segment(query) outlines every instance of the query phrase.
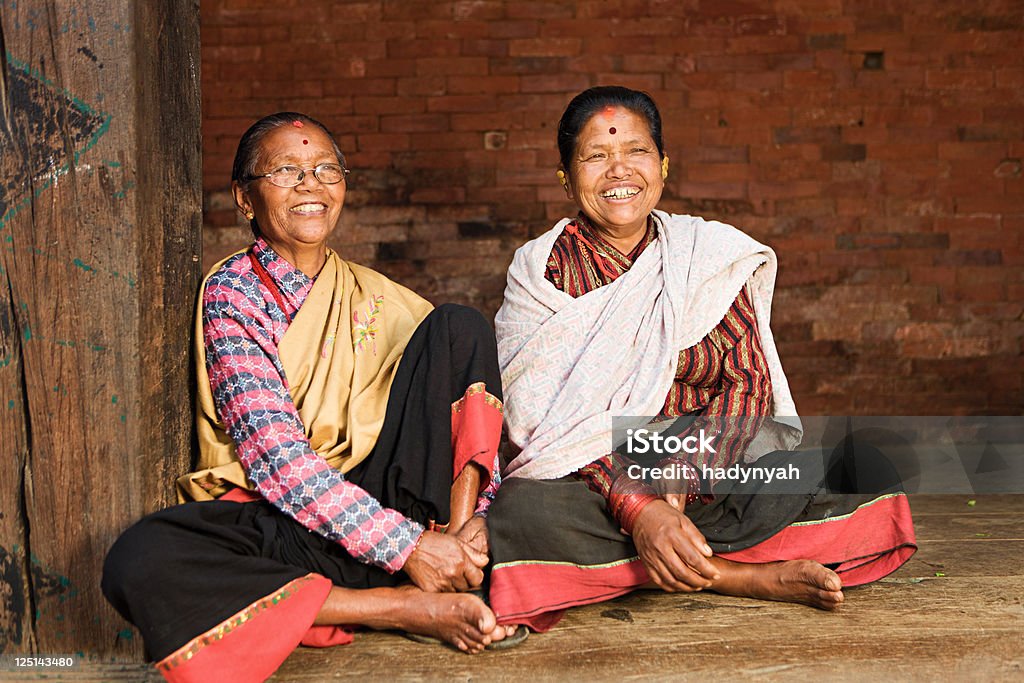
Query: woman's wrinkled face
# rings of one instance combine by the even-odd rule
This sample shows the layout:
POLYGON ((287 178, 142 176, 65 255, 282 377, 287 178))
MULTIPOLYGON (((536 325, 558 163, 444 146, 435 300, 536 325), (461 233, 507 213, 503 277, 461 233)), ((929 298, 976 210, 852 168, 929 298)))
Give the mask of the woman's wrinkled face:
POLYGON ((302 127, 282 126, 268 133, 262 141, 255 175, 261 175, 283 166, 296 166, 307 171, 298 186, 288 188, 278 187, 265 178, 253 180, 244 188, 236 184, 234 189, 236 201, 241 211, 254 213, 262 236, 280 254, 286 256, 312 246, 323 246, 338 222, 343 207, 346 189, 346 181, 325 185, 315 178, 312 169, 322 163, 340 164, 330 139, 322 130, 312 124, 302 127))
POLYGON ((598 229, 615 236, 629 235, 646 228, 646 219, 660 199, 664 186, 660 154, 650 133, 649 125, 644 117, 622 107, 608 107, 594 115, 581 130, 576 140, 575 157, 567 173, 567 194, 598 229))

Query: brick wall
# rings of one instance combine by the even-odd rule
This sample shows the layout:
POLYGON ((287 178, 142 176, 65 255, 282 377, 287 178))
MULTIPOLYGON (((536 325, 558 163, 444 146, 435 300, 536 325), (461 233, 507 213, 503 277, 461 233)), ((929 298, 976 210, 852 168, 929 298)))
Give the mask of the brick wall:
POLYGON ((515 248, 572 211, 554 177, 556 123, 571 95, 594 84, 621 84, 649 91, 661 107, 672 169, 661 208, 731 222, 774 247, 781 258, 773 326, 798 405, 803 414, 1020 414, 1023 409, 1024 196, 1024 14, 1018 1, 776 0, 456 1, 203 0, 201 7, 206 264, 245 244, 248 239, 226 191, 237 138, 255 118, 284 108, 307 112, 332 127, 353 168, 346 209, 332 245, 348 258, 372 266, 437 301, 469 303, 493 315, 501 301, 505 269, 515 248))

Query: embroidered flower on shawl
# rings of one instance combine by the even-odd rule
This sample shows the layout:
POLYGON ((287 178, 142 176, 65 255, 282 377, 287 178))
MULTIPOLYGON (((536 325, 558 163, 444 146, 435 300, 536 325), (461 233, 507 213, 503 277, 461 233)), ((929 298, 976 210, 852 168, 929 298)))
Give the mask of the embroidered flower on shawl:
POLYGON ((376 323, 384 302, 384 295, 374 295, 367 307, 365 318, 361 321, 359 311, 353 311, 353 343, 355 354, 361 353, 368 346, 376 356, 376 346, 375 339, 378 329, 376 323))

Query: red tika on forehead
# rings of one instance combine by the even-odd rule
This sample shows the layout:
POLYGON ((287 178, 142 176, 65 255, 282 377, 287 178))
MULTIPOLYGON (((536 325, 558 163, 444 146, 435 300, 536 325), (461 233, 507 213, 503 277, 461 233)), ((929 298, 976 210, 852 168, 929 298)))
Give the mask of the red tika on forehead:
POLYGON ((308 140, 307 139, 303 139, 303 141, 302 141, 304 145, 306 145, 308 144, 308 140))
POLYGON ((304 123, 302 121, 298 120, 293 120, 292 125, 298 128, 302 128, 304 127, 304 123))
POLYGON ((604 108, 602 112, 602 116, 607 120, 609 120, 615 116, 616 110, 614 106, 609 105, 604 108))
POLYGON ((617 131, 615 127, 610 127, 609 129, 609 133, 613 135, 616 134, 617 131))

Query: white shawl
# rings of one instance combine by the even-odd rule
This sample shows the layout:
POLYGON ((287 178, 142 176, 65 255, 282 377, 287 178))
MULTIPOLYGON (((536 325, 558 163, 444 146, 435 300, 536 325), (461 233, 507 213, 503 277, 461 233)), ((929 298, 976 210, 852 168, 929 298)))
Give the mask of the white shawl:
POLYGON ((503 303, 495 319, 505 402, 504 409, 511 441, 522 450, 508 466, 507 475, 548 480, 568 475, 611 451, 612 416, 657 416, 673 381, 679 352, 702 340, 724 318, 744 284, 748 282, 773 391, 773 417, 753 441, 744 458, 748 461, 773 450, 794 448, 800 441, 801 427, 769 325, 777 262, 773 251, 729 225, 696 217, 653 211, 659 235, 628 271, 611 283, 575 299, 544 278, 551 249, 569 219, 563 219, 553 229, 518 249, 510 267, 503 303))

